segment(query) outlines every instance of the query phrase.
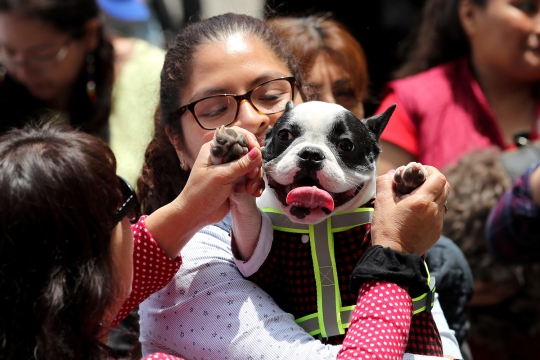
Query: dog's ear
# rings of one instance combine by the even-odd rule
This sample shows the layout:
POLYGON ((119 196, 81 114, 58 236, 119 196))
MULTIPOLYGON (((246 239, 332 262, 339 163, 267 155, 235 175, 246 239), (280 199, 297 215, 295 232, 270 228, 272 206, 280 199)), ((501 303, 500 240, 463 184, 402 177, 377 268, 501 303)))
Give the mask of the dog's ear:
POLYGON ((261 149, 263 160, 268 161, 270 155, 274 150, 273 138, 275 131, 275 127, 279 125, 280 120, 285 117, 288 112, 291 111, 294 106, 292 99, 286 105, 285 109, 281 116, 277 119, 276 123, 266 131, 264 145, 261 149))
POLYGON ((294 106, 294 104, 292 100, 291 99, 288 103, 287 101, 286 107, 284 111, 285 112, 287 112, 291 110, 294 106))
POLYGON ((378 141, 380 137, 396 107, 396 104, 393 104, 386 110, 382 113, 363 120, 363 121, 367 126, 375 135, 378 141))

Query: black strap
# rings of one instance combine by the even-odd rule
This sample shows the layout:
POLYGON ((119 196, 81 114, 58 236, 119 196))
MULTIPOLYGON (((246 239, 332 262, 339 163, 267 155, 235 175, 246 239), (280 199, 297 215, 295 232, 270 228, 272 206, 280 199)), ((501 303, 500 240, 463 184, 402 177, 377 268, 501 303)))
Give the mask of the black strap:
POLYGON ((357 294, 362 284, 369 280, 380 280, 395 283, 400 286, 404 287, 408 287, 408 291, 412 298, 417 297, 430 291, 427 281, 428 276, 424 262, 421 256, 414 254, 403 254, 397 251, 377 245, 369 248, 365 251, 352 273, 351 279, 350 290, 353 294, 357 294))

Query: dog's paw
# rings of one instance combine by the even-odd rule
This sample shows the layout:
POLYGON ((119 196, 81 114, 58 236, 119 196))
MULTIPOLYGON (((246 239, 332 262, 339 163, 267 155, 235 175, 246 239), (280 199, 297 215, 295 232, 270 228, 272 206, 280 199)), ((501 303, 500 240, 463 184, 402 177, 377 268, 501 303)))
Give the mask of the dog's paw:
POLYGON ((246 137, 236 132, 235 130, 222 126, 215 130, 214 137, 211 146, 211 159, 213 164, 220 164, 233 161, 239 158, 248 152, 246 137))
POLYGON ((396 191, 401 194, 408 194, 418 187, 424 183, 428 176, 428 172, 427 171, 422 164, 415 162, 411 162, 405 166, 401 166, 394 172, 393 176, 393 180, 396 184, 396 191))

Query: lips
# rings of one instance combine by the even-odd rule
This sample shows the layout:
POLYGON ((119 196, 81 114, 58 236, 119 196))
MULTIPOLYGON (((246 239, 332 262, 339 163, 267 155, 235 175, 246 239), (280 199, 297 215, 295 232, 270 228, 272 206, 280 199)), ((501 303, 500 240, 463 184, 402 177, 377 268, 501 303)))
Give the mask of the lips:
POLYGON ((268 175, 268 184, 274 191, 279 201, 285 206, 290 206, 299 208, 314 209, 320 209, 324 212, 329 213, 337 207, 341 206, 349 201, 359 193, 364 184, 341 193, 333 193, 328 191, 323 188, 315 181, 308 177, 294 183, 287 185, 282 185, 268 175))

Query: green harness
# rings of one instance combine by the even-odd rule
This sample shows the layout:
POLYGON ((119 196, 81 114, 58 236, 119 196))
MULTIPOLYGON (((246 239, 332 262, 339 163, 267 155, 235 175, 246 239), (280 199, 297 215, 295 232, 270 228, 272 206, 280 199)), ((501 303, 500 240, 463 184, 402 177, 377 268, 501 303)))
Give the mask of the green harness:
MULTIPOLYGON (((344 334, 349 326, 351 318, 355 305, 347 306, 342 306, 341 297, 338 281, 334 251, 334 234, 346 231, 355 227, 371 223, 374 209, 370 207, 360 207, 348 212, 339 212, 317 224, 301 224, 292 222, 280 209, 262 207, 261 209, 270 219, 273 225, 273 229, 278 231, 303 234, 302 242, 310 242, 311 253, 314 270, 317 293, 317 312, 309 315, 304 316, 295 320, 309 335, 325 338, 344 334)), ((414 309, 414 314, 426 310, 430 311, 434 301, 435 283, 435 278, 428 275, 428 281, 431 291, 413 299, 414 309), (431 307, 425 306, 431 302, 431 307)))

